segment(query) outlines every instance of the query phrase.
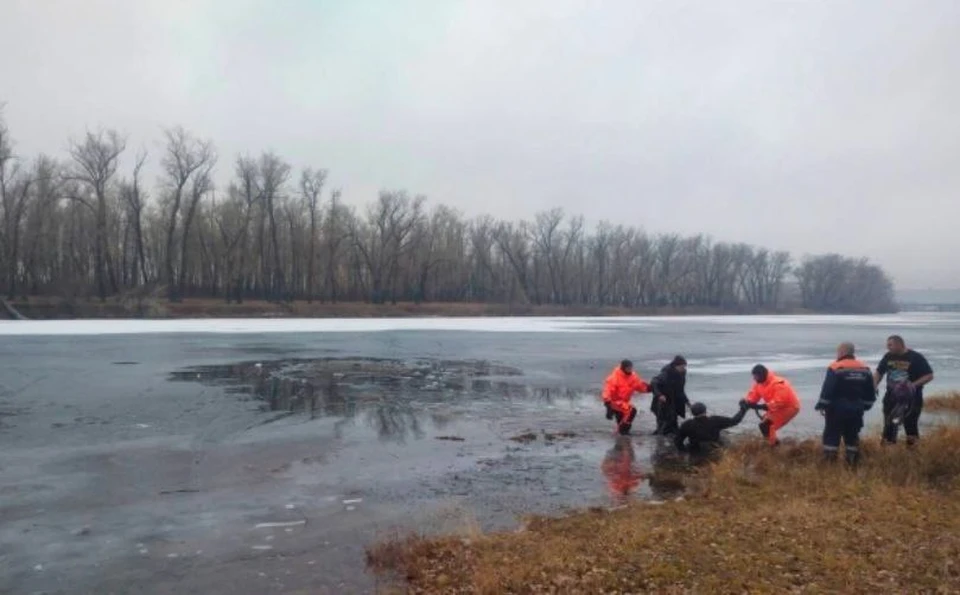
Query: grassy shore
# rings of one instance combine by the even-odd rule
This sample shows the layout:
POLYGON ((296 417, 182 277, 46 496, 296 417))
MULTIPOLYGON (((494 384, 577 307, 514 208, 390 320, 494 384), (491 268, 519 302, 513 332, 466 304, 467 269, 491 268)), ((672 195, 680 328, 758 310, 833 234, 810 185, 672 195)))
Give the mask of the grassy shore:
MULTIPOLYGON (((405 591, 417 593, 824 593, 960 592, 960 426, 944 425, 925 433, 918 448, 881 447, 874 436, 866 439, 863 465, 853 473, 842 464, 824 465, 817 439, 783 445, 775 452, 758 440, 739 441, 716 463, 687 479, 689 494, 685 500, 660 504, 637 503, 615 511, 593 510, 562 518, 533 518, 518 532, 432 538, 416 536, 379 544, 368 550, 368 562, 375 571, 401 579, 405 591)), ((960 407, 960 392, 933 401, 960 407)))
POLYGON ((376 304, 359 302, 326 303, 298 301, 291 303, 279 303, 260 300, 249 300, 239 304, 217 299, 188 299, 173 303, 160 298, 132 299, 111 298, 103 302, 95 299, 71 299, 37 297, 10 301, 10 305, 27 318, 38 319, 129 318, 238 318, 279 317, 329 318, 352 317, 366 318, 391 317, 571 316, 690 315, 805 313, 801 311, 758 311, 746 309, 695 308, 632 308, 519 304, 431 302, 419 303, 376 304))
POLYGON ((947 393, 935 394, 925 398, 924 407, 925 411, 942 412, 951 412, 960 413, 960 391, 952 391, 947 393))

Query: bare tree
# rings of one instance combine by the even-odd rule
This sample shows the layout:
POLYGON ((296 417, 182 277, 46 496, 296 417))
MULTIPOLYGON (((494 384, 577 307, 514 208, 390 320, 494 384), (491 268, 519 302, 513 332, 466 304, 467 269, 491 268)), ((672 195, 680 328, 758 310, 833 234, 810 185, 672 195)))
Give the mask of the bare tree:
POLYGON ((141 173, 147 159, 147 153, 143 151, 137 155, 134 167, 132 180, 121 183, 120 194, 129 211, 130 224, 133 231, 134 255, 130 277, 134 284, 142 281, 143 285, 149 285, 150 281, 147 273, 143 226, 143 214, 147 197, 141 186, 141 173))
POLYGON ((527 221, 497 221, 486 215, 469 220, 453 209, 437 204, 427 213, 424 198, 401 191, 384 191, 367 207, 346 205, 338 189, 324 199, 327 170, 308 169, 300 173, 296 189, 289 185, 290 166, 274 152, 238 158, 227 191, 213 194, 214 149, 211 142, 200 140, 180 128, 166 130, 158 187, 147 188, 142 179, 146 154, 137 155, 130 178, 118 180, 117 171, 126 142, 115 132, 88 133, 81 141, 71 143, 68 165, 42 155, 27 166, 15 156, 8 130, 0 118, 0 289, 10 296, 32 294, 71 297, 95 292, 100 298, 163 284, 171 301, 190 295, 225 298, 229 302, 258 297, 273 300, 457 301, 655 308, 718 312, 753 312, 783 310, 792 272, 806 309, 830 312, 875 312, 896 310, 890 281, 881 268, 869 262, 832 254, 805 258, 794 272, 790 254, 719 241, 706 236, 648 232, 625 222, 587 229, 582 217, 568 216, 560 209, 544 211, 527 221))
POLYGON ((209 184, 209 175, 215 159, 212 143, 196 139, 180 126, 163 131, 167 142, 161 165, 164 173, 163 184, 165 188, 166 218, 165 271, 164 279, 168 286, 168 298, 172 301, 177 301, 182 298, 179 280, 175 273, 176 254, 175 250, 177 229, 181 229, 181 249, 185 245, 193 215, 200 198, 206 191, 209 184), (184 213, 184 196, 188 196, 188 203, 184 213), (197 193, 192 190, 202 191, 197 193))
POLYGON ((78 192, 71 197, 92 211, 95 216, 95 270, 98 295, 102 301, 106 299, 109 283, 113 293, 118 291, 107 244, 108 196, 117 171, 119 158, 126 146, 126 140, 116 131, 111 130, 85 134, 84 141, 71 143, 70 153, 74 166, 70 178, 80 183, 78 192))
POLYGON ((261 203, 269 220, 271 250, 273 257, 273 269, 270 276, 271 280, 269 295, 271 300, 287 300, 286 287, 281 256, 277 222, 277 204, 291 171, 290 166, 273 153, 265 153, 260 157, 259 168, 259 194, 261 203))
POLYGON ((322 216, 318 210, 323 189, 328 173, 325 169, 315 170, 308 168, 301 173, 301 197, 304 207, 307 211, 309 219, 307 277, 306 289, 308 302, 313 300, 315 295, 316 260, 317 254, 318 218, 322 216))

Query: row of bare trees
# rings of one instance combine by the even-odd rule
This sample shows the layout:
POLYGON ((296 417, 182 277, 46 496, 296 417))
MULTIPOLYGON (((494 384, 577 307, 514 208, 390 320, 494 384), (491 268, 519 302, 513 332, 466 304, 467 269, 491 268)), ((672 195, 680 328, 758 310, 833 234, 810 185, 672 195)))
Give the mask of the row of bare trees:
POLYGON ((787 289, 796 277, 804 305, 815 310, 854 312, 892 310, 892 285, 879 267, 833 255, 809 258, 794 270, 789 254, 739 244, 716 242, 705 236, 653 235, 636 228, 604 223, 589 231, 582 220, 552 209, 522 223, 481 217, 469 220, 443 204, 429 208, 424 198, 401 191, 383 191, 373 203, 358 209, 341 201, 339 191, 327 188, 327 170, 315 168, 298 172, 275 153, 238 157, 227 165, 221 164, 212 143, 177 127, 164 132, 164 152, 156 158, 160 173, 154 185, 143 180, 147 153, 129 155, 125 138, 114 131, 91 132, 73 143, 62 160, 42 155, 30 161, 18 157, 6 126, 0 117, 0 268, 5 295, 111 296, 161 291, 172 301, 199 296, 241 301, 245 299, 349 301, 460 301, 639 307, 661 306, 767 310, 783 306, 787 289), (214 175, 217 165, 231 169, 231 180, 225 188, 215 189, 214 175))

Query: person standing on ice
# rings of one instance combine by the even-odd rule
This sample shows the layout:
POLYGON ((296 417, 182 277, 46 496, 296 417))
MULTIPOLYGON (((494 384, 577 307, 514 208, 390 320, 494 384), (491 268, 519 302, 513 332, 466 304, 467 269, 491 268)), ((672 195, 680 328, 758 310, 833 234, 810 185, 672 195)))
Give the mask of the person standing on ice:
POLYGON ((617 431, 622 435, 629 434, 634 419, 638 411, 631 403, 632 393, 651 393, 651 387, 633 370, 633 363, 625 358, 611 373, 605 381, 602 397, 606 410, 606 418, 610 420, 615 419, 617 423, 617 431))
POLYGON ((787 380, 776 375, 761 364, 757 364, 751 371, 755 383, 741 404, 756 408, 763 400, 766 413, 758 427, 771 446, 776 446, 780 443, 776 433, 793 419, 800 411, 800 401, 794 389, 787 380))
POLYGON ((650 383, 653 394, 651 401, 651 410, 657 418, 657 427, 653 434, 672 435, 676 434, 680 417, 686 418, 686 411, 690 406, 689 400, 685 392, 687 365, 686 359, 680 355, 676 355, 669 364, 663 367, 650 383))

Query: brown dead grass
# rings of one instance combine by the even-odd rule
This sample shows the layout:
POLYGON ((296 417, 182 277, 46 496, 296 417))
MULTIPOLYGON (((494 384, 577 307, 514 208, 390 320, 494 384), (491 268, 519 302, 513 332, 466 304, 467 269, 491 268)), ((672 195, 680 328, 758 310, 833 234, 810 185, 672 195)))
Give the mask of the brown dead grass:
POLYGON ((696 492, 684 501, 654 505, 638 503, 616 511, 593 510, 562 518, 533 518, 523 531, 470 537, 410 537, 375 546, 367 552, 372 569, 404 578, 404 591, 418 593, 743 593, 842 593, 960 592, 960 427, 942 427, 929 431, 915 450, 901 446, 882 448, 876 440, 864 444, 864 464, 854 473, 841 465, 823 466, 817 440, 784 445, 776 453, 757 440, 736 445, 693 486, 696 492))
POLYGON ((939 393, 924 398, 924 409, 929 411, 944 412, 949 412, 960 413, 960 391, 949 391, 951 392, 939 393))
POLYGON ((356 302, 325 303, 300 301, 289 303, 277 303, 258 300, 247 300, 240 304, 228 303, 220 299, 194 298, 175 303, 156 297, 133 299, 110 298, 104 302, 86 298, 66 299, 43 296, 12 301, 11 305, 28 318, 41 319, 98 318, 219 318, 284 317, 324 318, 341 317, 429 317, 433 316, 456 317, 513 316, 598 316, 712 314, 745 314, 760 313, 746 310, 726 310, 706 308, 640 308, 515 304, 438 302, 383 304, 356 302))

